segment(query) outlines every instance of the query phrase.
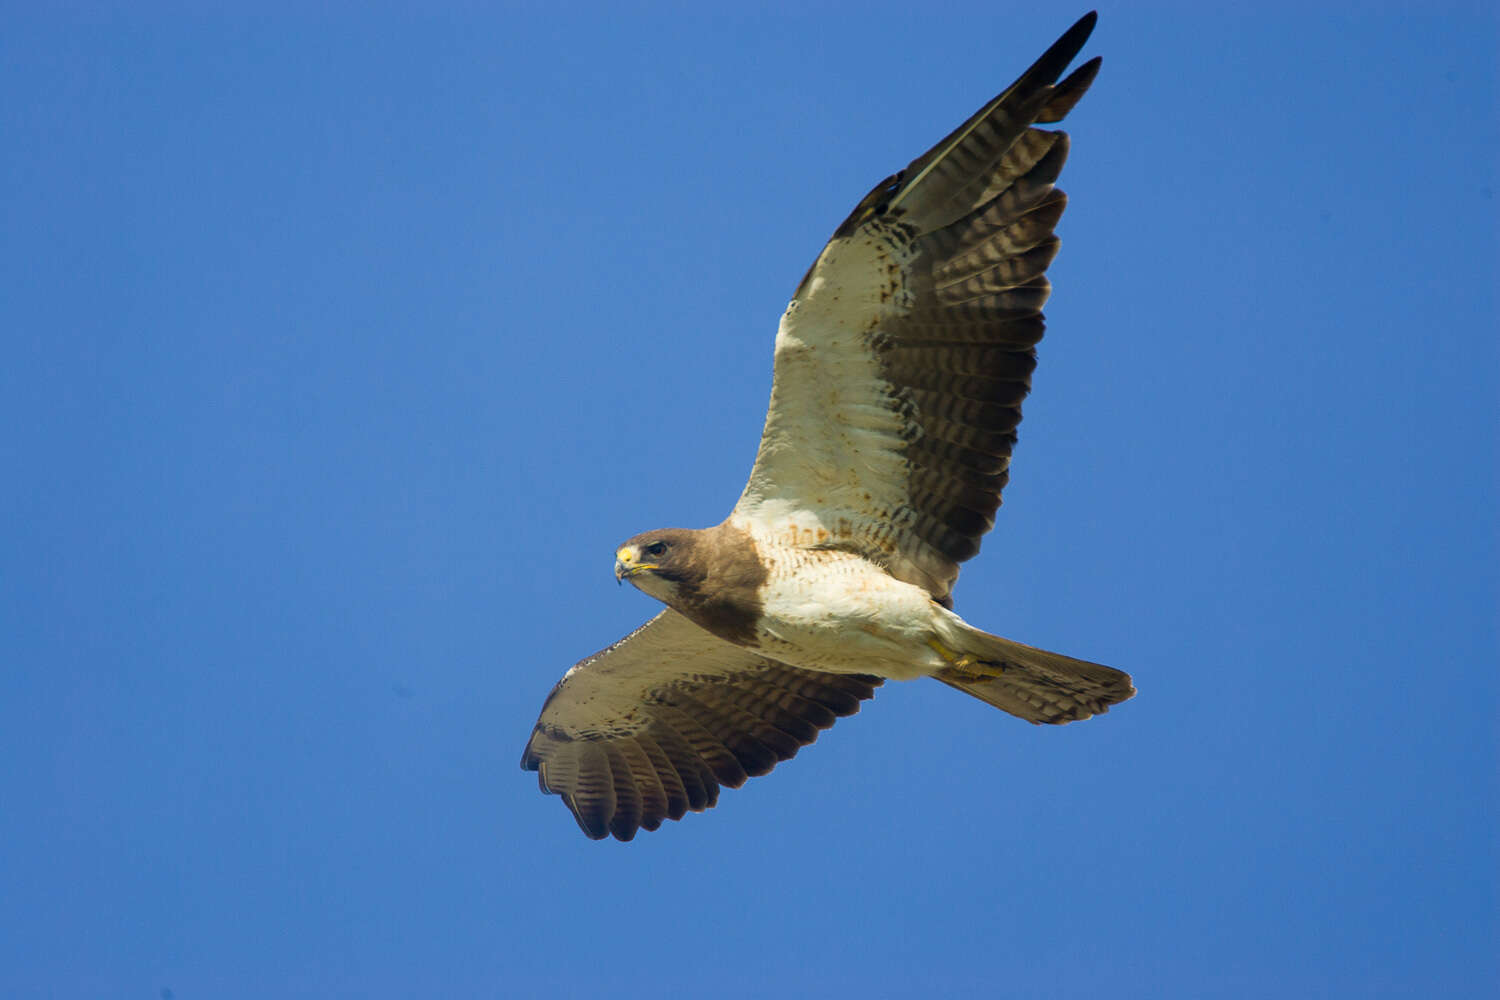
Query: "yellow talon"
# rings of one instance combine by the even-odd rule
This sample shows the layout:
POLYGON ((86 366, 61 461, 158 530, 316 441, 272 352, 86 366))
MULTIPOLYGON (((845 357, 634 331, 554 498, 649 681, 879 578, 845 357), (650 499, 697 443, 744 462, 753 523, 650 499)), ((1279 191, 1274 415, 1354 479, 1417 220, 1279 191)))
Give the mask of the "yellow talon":
POLYGON ((928 644, 951 666, 960 670, 968 668, 974 662, 970 657, 962 655, 950 650, 935 638, 928 638, 928 644))
POLYGON ((1004 674, 1004 664, 993 662, 977 660, 968 655, 960 654, 950 649, 934 638, 928 638, 928 645, 935 651, 950 665, 950 669, 966 675, 972 680, 984 680, 999 677, 1004 674))

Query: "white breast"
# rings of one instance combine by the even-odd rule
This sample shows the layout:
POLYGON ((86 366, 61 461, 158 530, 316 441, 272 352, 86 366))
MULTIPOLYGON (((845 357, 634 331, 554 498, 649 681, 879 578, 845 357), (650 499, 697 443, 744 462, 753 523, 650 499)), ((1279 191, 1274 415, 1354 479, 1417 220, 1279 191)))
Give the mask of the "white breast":
POLYGON ((758 631, 762 649, 769 656, 795 666, 831 672, 871 674, 897 680, 927 676, 946 665, 929 644, 943 611, 924 589, 897 580, 868 560, 847 551, 807 548, 795 541, 808 529, 789 523, 779 537, 758 531, 757 550, 769 573, 762 591, 764 606, 758 631))

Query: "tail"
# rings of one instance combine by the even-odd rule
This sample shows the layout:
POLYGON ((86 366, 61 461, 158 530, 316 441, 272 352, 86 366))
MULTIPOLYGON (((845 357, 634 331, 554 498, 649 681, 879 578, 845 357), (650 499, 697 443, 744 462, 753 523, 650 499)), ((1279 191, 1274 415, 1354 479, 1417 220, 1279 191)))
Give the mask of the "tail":
POLYGON ((1129 699, 1136 693, 1128 674, 1112 668, 1024 645, 971 628, 966 629, 964 650, 977 660, 971 667, 952 666, 933 674, 937 679, 1006 712, 1034 723, 1060 724, 1105 713, 1110 706, 1129 699))

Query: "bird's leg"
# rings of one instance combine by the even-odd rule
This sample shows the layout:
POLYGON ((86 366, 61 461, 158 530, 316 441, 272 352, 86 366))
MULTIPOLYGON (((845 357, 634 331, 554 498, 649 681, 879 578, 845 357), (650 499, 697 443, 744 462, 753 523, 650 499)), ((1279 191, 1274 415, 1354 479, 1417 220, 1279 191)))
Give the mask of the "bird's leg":
POLYGON ((975 659, 968 655, 951 650, 935 638, 928 638, 927 643, 950 667, 955 672, 963 675, 965 679, 977 681, 996 678, 1004 674, 1004 665, 975 659))

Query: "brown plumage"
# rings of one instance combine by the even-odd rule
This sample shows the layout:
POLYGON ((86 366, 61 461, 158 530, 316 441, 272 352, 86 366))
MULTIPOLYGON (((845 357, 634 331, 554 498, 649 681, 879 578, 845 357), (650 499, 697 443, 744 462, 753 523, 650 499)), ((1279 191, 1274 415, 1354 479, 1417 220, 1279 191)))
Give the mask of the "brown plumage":
POLYGON ((975 555, 999 507, 1044 325, 1042 314, 1065 196, 1054 185, 1069 151, 1066 134, 1034 126, 1063 120, 1098 74, 1097 57, 1058 81, 1094 27, 1092 13, 1073 26, 1019 80, 907 168, 877 184, 842 223, 797 288, 777 335, 774 385, 760 447, 742 498, 722 525, 700 531, 668 529, 636 535, 617 550, 616 573, 669 607, 615 645, 574 665, 550 695, 521 760, 546 791, 559 793, 589 837, 622 839, 716 803, 720 785, 735 787, 792 756, 838 718, 853 713, 885 678, 932 677, 1030 722, 1056 724, 1090 717, 1135 694, 1128 674, 974 629, 950 610, 959 564, 975 555))
POLYGON ((755 627, 763 612, 761 590, 768 573, 748 533, 727 523, 705 530, 661 529, 632 537, 621 546, 621 550, 636 549, 648 554, 656 579, 671 584, 676 596, 672 605, 691 621, 724 640, 739 645, 756 645, 755 627))
POLYGON ((638 828, 656 830, 663 821, 715 806, 721 785, 733 788, 787 760, 841 717, 852 715, 883 681, 871 676, 826 674, 789 667, 717 639, 673 610, 666 610, 631 634, 572 668, 550 695, 522 759, 522 768, 538 772, 542 790, 560 794, 584 832, 593 838, 631 839, 638 828), (549 708, 557 701, 570 701, 602 723, 566 724, 549 719, 549 708), (634 679, 662 662, 680 662, 691 669, 663 674, 637 686, 634 679))

